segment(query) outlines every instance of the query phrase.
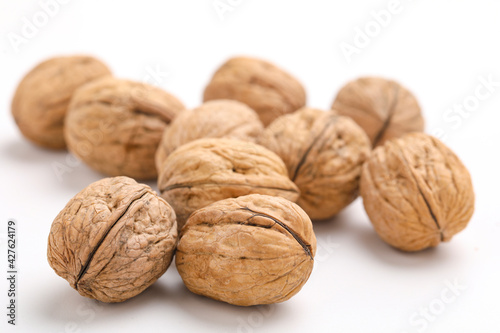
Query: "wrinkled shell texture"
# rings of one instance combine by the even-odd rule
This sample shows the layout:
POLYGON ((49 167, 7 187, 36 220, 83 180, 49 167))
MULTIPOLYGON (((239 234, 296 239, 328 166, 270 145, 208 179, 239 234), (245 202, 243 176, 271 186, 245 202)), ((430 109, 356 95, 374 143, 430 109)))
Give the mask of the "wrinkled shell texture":
POLYGON ((373 77, 366 77, 355 80, 349 83, 340 90, 332 106, 339 114, 350 117, 356 121, 356 123, 362 127, 368 135, 374 147, 381 145, 386 141, 392 138, 399 137, 410 132, 421 132, 424 128, 424 122, 418 102, 412 93, 395 81, 373 77))
POLYGON ((422 133, 413 133, 391 141, 376 149, 363 167, 360 191, 366 211, 377 233, 384 241, 397 248, 407 251, 415 251, 436 246, 442 241, 448 241, 457 233, 466 227, 474 211, 474 194, 471 179, 467 170, 455 154, 437 139, 422 133))
POLYGON ((112 176, 128 176, 138 179, 151 179, 157 176, 155 164, 155 153, 164 130, 170 122, 184 107, 182 103, 173 96, 158 88, 144 84, 110 77, 98 80, 86 85, 76 92, 70 106, 65 125, 65 135, 69 150, 81 159, 92 168, 102 173, 112 176))
POLYGON ((15 93, 12 103, 12 113, 16 123, 23 135, 34 143, 45 148, 62 149, 66 147, 63 131, 64 120, 70 100, 75 90, 86 83, 101 77, 112 74, 107 66, 95 58, 87 56, 70 56, 53 58, 41 63, 31 70, 21 81, 15 93))
POLYGON ((213 100, 205 103, 199 107, 194 109, 184 111, 175 118, 169 127, 165 130, 160 144, 156 153, 156 165, 159 170, 165 158, 169 155, 177 148, 188 142, 203 138, 222 138, 222 137, 247 141, 255 141, 257 136, 262 132, 263 127, 257 115, 254 111, 244 104, 233 100, 213 100))
POLYGON ((255 194, 237 198, 220 201, 197 211, 191 216, 182 231, 176 254, 176 263, 177 269, 188 289, 195 293, 236 305, 247 306, 261 304, 268 304, 286 301, 298 292, 306 282, 312 271, 316 249, 316 240, 310 219, 301 208, 283 198, 255 194))
POLYGON ((166 271, 172 259, 177 239, 177 226, 173 209, 150 188, 126 177, 116 177, 103 179, 90 185, 74 197, 58 215, 52 225, 48 241, 48 262, 57 274, 67 280, 81 295, 105 302, 121 302, 138 294, 152 284, 166 271))
POLYGON ((181 228, 191 213, 216 201, 251 194, 263 194, 279 196, 295 202, 299 196, 299 191, 295 184, 289 179, 285 164, 276 154, 261 146, 253 143, 230 139, 218 138, 196 140, 180 147, 171 154, 165 161, 160 172, 158 183, 158 187, 163 198, 172 205, 176 212, 179 228, 181 228))
POLYGON ((300 82, 289 74, 272 64, 268 62, 258 59, 242 57, 237 57, 229 60, 220 67, 216 72, 204 92, 204 101, 219 99, 233 99, 245 103, 257 112, 263 124, 266 126, 281 115, 292 112, 304 106, 306 102, 306 94, 304 89, 300 82))
POLYGON ((303 108, 294 113, 277 118, 268 128, 266 128, 258 142, 273 151, 282 158, 287 167, 289 176, 299 188, 301 195, 297 203, 304 209, 311 219, 326 219, 336 214, 350 203, 357 197, 359 190, 359 181, 362 164, 368 157, 371 151, 370 142, 363 130, 353 121, 347 117, 339 116, 334 113, 310 108, 303 108))

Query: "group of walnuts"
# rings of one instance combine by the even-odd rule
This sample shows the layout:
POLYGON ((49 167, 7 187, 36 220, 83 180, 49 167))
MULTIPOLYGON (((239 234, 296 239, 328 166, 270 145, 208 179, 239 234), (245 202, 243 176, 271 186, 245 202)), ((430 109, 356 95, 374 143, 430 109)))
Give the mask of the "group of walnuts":
POLYGON ((190 291, 236 305, 268 304, 285 301, 297 293, 308 279, 313 267, 316 243, 311 220, 329 219, 350 204, 360 192, 367 213, 376 231, 383 240, 402 251, 417 251, 447 241, 466 226, 474 210, 474 195, 469 173, 454 153, 437 139, 422 133, 424 123, 417 100, 409 91, 396 82, 380 78, 360 78, 341 88, 329 112, 306 107, 306 93, 301 84, 285 71, 265 61, 242 57, 230 59, 217 70, 204 92, 204 104, 188 111, 178 99, 157 87, 113 77, 106 65, 91 56, 55 57, 38 65, 22 79, 13 100, 12 113, 23 135, 40 146, 57 149, 67 148, 93 169, 111 176, 91 184, 72 199, 53 221, 48 242, 48 259, 52 268, 82 295, 106 302, 120 302, 137 295, 153 283, 166 271, 175 253, 177 270, 190 291), (160 195, 134 179, 157 178, 160 195))

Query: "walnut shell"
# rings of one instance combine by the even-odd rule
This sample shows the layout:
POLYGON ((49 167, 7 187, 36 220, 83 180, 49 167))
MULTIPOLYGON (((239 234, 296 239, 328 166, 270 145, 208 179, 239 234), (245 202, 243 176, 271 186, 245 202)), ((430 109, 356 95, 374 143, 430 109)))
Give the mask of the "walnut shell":
POLYGON ((474 211, 474 194, 471 179, 467 170, 455 154, 438 139, 422 133, 413 133, 387 142, 374 150, 372 155, 363 167, 360 189, 366 211, 378 235, 390 245, 405 251, 415 251, 436 246, 442 241, 448 241, 457 233, 466 227, 474 211))
POLYGON ((159 174, 158 185, 162 197, 171 204, 176 212, 179 230, 191 213, 214 202, 224 199, 251 194, 265 194, 283 197, 294 202, 299 196, 299 191, 295 184, 288 178, 286 167, 282 160, 275 154, 267 149, 254 143, 231 139, 216 138, 200 139, 181 146, 170 155, 163 164, 159 174))
POLYGON ((282 198, 255 194, 232 199, 222 200, 193 213, 182 230, 176 254, 176 263, 177 269, 188 289, 195 293, 232 304, 244 306, 282 302, 288 300, 300 290, 310 276, 313 266, 316 249, 316 240, 310 219, 305 212, 292 202, 282 198))
POLYGON ((53 222, 48 241, 48 262, 57 274, 67 280, 81 295, 105 302, 120 302, 137 295, 156 281, 166 270, 171 262, 177 239, 177 227, 174 210, 147 185, 139 184, 127 177, 105 178, 90 185, 75 196, 58 215, 53 222))
POLYGON ((300 190, 301 195, 297 202, 312 219, 325 219, 333 216, 349 204, 357 197, 359 189, 359 181, 362 165, 371 152, 370 142, 363 130, 350 118, 337 115, 333 112, 325 112, 321 110, 305 107, 292 114, 285 115, 277 119, 267 128, 259 139, 259 143, 263 145, 281 157, 287 166, 289 177, 293 180, 300 190))
POLYGON ((421 132, 424 128, 424 120, 422 116, 420 107, 417 100, 412 93, 395 81, 374 77, 364 77, 348 83, 340 90, 332 106, 340 115, 351 117, 359 125, 363 128, 370 138, 373 147, 381 145, 386 141, 392 138, 398 137, 410 132, 421 132))
POLYGON ((154 156, 164 130, 170 122, 185 106, 175 97, 160 89, 146 84, 109 77, 95 81, 82 87, 74 94, 65 123, 65 135, 69 150, 92 168, 107 175, 116 176, 123 175, 141 179, 149 179, 157 177, 154 156))
POLYGON ((281 115, 295 111, 305 105, 306 101, 306 93, 300 82, 289 74, 276 66, 266 61, 258 59, 245 57, 238 57, 230 59, 225 63, 216 71, 204 92, 204 101, 216 99, 235 99, 248 105, 258 113, 262 123, 266 126, 271 123, 274 119, 281 115))
POLYGON ((101 77, 112 74, 107 66, 100 61, 90 56, 69 56, 52 58, 37 65, 20 82, 14 95, 11 108, 14 119, 21 132, 27 139, 40 146, 53 149, 62 149, 66 147, 63 131, 64 120, 71 97, 76 89, 86 83, 101 77))
POLYGON ((213 100, 205 103, 195 109, 187 110, 183 112, 173 120, 169 127, 164 131, 162 139, 156 153, 156 164, 158 171, 165 158, 169 155, 177 148, 186 143, 202 138, 218 138, 223 137, 248 141, 255 141, 256 137, 262 132, 263 126, 254 110, 242 103, 232 100, 213 100))

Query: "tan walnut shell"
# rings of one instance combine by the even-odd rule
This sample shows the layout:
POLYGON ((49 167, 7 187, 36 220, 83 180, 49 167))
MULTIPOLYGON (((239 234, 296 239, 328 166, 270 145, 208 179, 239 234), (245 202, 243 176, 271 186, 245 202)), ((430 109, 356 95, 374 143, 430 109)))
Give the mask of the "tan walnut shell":
POLYGON ((57 274, 67 280, 81 295, 105 302, 120 302, 137 295, 156 281, 170 265, 177 241, 177 227, 174 210, 147 185, 139 184, 127 177, 116 177, 103 179, 90 185, 75 196, 58 215, 53 222, 48 241, 48 262, 57 274))
POLYGON ((276 118, 281 115, 295 111, 305 105, 306 101, 306 93, 300 82, 289 74, 276 66, 266 61, 258 59, 246 57, 236 57, 230 59, 225 63, 216 71, 204 92, 204 101, 216 99, 233 99, 245 103, 257 112, 264 126, 268 125, 276 118))
POLYGON ((361 168, 371 151, 370 141, 364 132, 354 121, 347 117, 339 116, 334 113, 306 107, 301 109, 294 113, 280 117, 265 129, 258 142, 280 156, 286 164, 290 178, 299 187, 301 195, 297 202, 313 220, 329 218, 338 213, 358 196, 361 168))
POLYGON ((289 179, 285 164, 276 154, 261 146, 254 143, 231 139, 220 138, 198 139, 176 149, 165 161, 159 174, 158 185, 162 197, 171 204, 177 215, 179 229, 181 228, 191 213, 218 200, 252 194, 263 194, 279 196, 295 202, 299 196, 299 191, 295 184, 289 179))
POLYGON ((77 88, 95 79, 112 74, 107 66, 100 61, 90 56, 67 56, 49 59, 37 65, 22 79, 14 95, 11 108, 14 119, 21 132, 27 139, 40 146, 53 149, 62 149, 66 147, 63 131, 64 120, 71 97, 77 88))
POLYGON ((283 302, 295 295, 307 281, 312 271, 316 249, 316 240, 310 219, 302 209, 284 198, 254 194, 245 196, 223 200, 194 212, 182 230, 176 254, 176 263, 177 269, 188 289, 195 293, 232 304, 245 306, 283 302))
POLYGON ((160 169, 162 163, 175 149, 186 143, 203 138, 219 138, 223 137, 248 141, 255 141, 257 136, 262 132, 263 127, 255 111, 244 104, 233 100, 214 100, 205 103, 194 109, 186 110, 179 114, 165 130, 162 137, 162 140, 156 152, 156 163, 157 169, 160 169))
POLYGON ((155 153, 164 130, 170 122, 185 107, 178 99, 166 92, 156 87, 141 83, 109 77, 95 81, 80 88, 75 94, 71 102, 65 125, 65 135, 69 150, 92 168, 102 173, 112 176, 128 176, 138 179, 151 179, 157 176, 155 164, 155 153))
POLYGON ((413 133, 387 142, 374 150, 372 155, 363 167, 360 191, 366 211, 377 233, 384 241, 397 248, 406 251, 416 251, 436 246, 443 241, 448 241, 457 233, 466 227, 474 211, 474 192, 469 172, 455 154, 438 139, 422 133, 413 133))
POLYGON ((387 140, 398 137, 410 132, 422 132, 424 128, 424 120, 422 116, 420 107, 417 100, 411 92, 395 81, 376 77, 364 77, 350 82, 340 90, 332 106, 340 115, 351 117, 359 125, 363 128, 370 138, 373 147, 381 145, 387 140))

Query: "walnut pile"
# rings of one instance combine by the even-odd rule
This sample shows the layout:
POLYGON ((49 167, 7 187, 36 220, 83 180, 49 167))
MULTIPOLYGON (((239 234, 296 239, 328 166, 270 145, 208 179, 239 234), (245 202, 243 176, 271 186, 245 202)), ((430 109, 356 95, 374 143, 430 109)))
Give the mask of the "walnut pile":
POLYGON ((462 163, 452 151, 437 139, 422 133, 413 133, 388 142, 374 150, 373 154, 363 167, 360 191, 366 211, 378 235, 390 245, 405 251, 415 251, 436 246, 443 241, 448 241, 457 233, 466 227, 474 211, 474 194, 470 175, 462 163))
POLYGON ((126 177, 105 178, 90 185, 72 198, 55 219, 50 230, 47 253, 50 266, 74 288, 82 295, 105 302, 120 302, 137 295, 156 281, 166 270, 171 262, 177 239, 177 225, 173 209, 148 186, 137 183, 132 179, 126 177))
POLYGON ((257 136, 261 133, 263 126, 254 110, 242 103, 232 100, 212 100, 194 109, 186 110, 179 114, 165 130, 163 136, 156 153, 156 166, 159 171, 163 162, 175 149, 186 143, 203 138, 220 138, 222 137, 247 141, 255 141, 257 136))
POLYGON ((232 304, 245 306, 283 302, 291 298, 302 288, 312 271, 316 249, 316 240, 310 219, 300 207, 282 198, 255 194, 219 201, 193 213, 182 230, 176 254, 176 267, 188 289, 195 293, 232 304))
POLYGON ((14 95, 11 108, 14 119, 22 134, 33 143, 46 148, 57 149, 62 149, 66 147, 63 131, 64 120, 70 100, 75 90, 86 83, 101 77, 111 75, 110 69, 100 61, 90 56, 67 56, 49 59, 37 65, 22 79, 14 95))
POLYGON ((374 77, 364 77, 348 83, 340 90, 332 106, 339 114, 350 117, 359 125, 363 128, 370 138, 373 147, 383 144, 387 140, 398 137, 410 132, 421 132, 424 128, 424 122, 418 102, 412 93, 395 81, 374 77))
POLYGON ((283 159, 287 167, 289 176, 293 180, 300 190, 301 195, 297 202, 313 220, 330 218, 354 200, 358 194, 360 173, 362 165, 371 152, 370 142, 363 130, 350 118, 337 115, 333 112, 325 112, 321 110, 309 108, 302 108, 296 112, 276 119, 263 133, 259 139, 259 143, 270 149, 283 159))
POLYGON ((92 168, 102 173, 112 176, 128 176, 138 179, 151 179, 157 176, 155 164, 155 153, 164 130, 175 116, 183 110, 184 106, 178 99, 166 92, 156 87, 141 83, 108 77, 89 83, 76 91, 71 102, 65 123, 65 137, 70 151, 92 168))
POLYGON ((245 103, 257 112, 262 122, 266 126, 276 118, 283 114, 290 113, 304 106, 306 101, 306 93, 300 82, 289 74, 276 66, 266 61, 258 59, 245 57, 238 57, 230 59, 225 63, 216 71, 204 92, 204 101, 219 99, 233 99, 245 103))
POLYGON ((158 186, 162 197, 171 204, 175 211, 180 229, 192 212, 219 200, 251 194, 264 194, 283 197, 294 202, 299 198, 299 191, 295 184, 289 179, 285 164, 276 154, 261 146, 254 143, 231 139, 219 138, 211 138, 209 139, 200 139, 186 144, 180 147, 167 157, 159 171, 158 186))

